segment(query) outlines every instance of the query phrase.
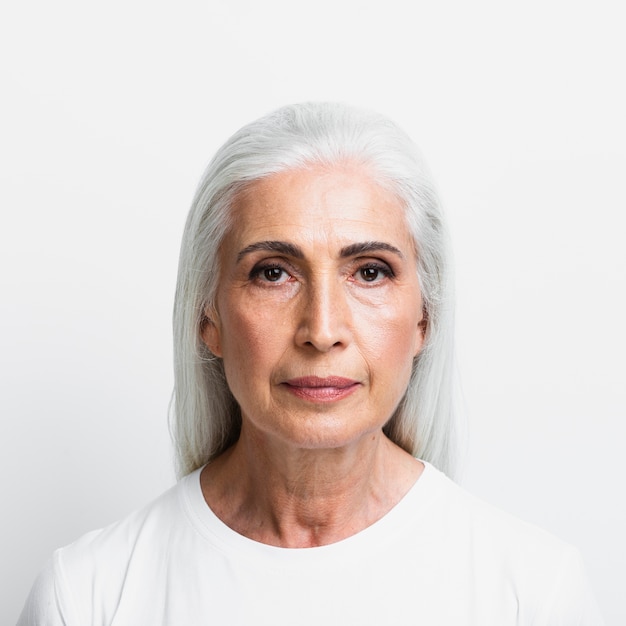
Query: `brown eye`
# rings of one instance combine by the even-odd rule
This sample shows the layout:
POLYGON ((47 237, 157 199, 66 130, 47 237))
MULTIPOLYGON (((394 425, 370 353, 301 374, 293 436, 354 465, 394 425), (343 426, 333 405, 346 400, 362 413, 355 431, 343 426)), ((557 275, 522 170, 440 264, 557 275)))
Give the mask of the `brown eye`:
POLYGON ((353 278, 356 282, 373 286, 380 284, 384 284, 387 279, 393 279, 394 275, 393 270, 386 264, 378 262, 368 262, 359 267, 353 276, 353 278))
POLYGON ((276 282, 280 280, 284 271, 278 267, 270 267, 263 270, 263 275, 265 279, 271 282, 276 282))
POLYGON ((380 271, 377 267, 365 267, 360 270, 361 277, 367 282, 373 282, 379 277, 380 271))
POLYGON ((273 263, 261 263, 252 268, 249 275, 249 279, 259 285, 263 285, 268 286, 269 284, 276 285, 281 285, 284 283, 291 282, 292 277, 289 271, 281 265, 271 262, 273 263))

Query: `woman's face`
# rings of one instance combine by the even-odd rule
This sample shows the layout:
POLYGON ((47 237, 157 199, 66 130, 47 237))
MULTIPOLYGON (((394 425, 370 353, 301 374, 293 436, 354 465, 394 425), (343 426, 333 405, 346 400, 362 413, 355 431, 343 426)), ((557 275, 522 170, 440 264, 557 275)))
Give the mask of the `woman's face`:
POLYGON ((416 254, 400 202, 356 167, 343 166, 332 169, 322 167, 284 172, 254 183, 238 200, 234 208, 234 226, 220 248, 221 271, 215 311, 206 311, 211 320, 203 329, 203 339, 212 352, 223 359, 228 385, 241 408, 244 431, 302 448, 334 448, 348 445, 383 428, 406 391, 413 360, 423 345, 422 303, 416 265, 416 254))

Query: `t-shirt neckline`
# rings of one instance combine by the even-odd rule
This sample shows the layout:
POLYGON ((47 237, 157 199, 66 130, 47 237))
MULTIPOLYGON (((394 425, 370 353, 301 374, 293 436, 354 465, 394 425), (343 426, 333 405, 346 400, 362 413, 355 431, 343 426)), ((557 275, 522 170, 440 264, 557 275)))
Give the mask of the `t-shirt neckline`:
POLYGON ((180 485, 183 508, 190 522, 199 533, 216 548, 226 554, 236 554, 256 559, 268 559, 272 561, 310 562, 327 558, 329 554, 339 554, 343 552, 364 555, 372 545, 378 546, 391 540, 409 524, 414 525, 416 520, 415 513, 407 515, 408 510, 427 511, 427 503, 432 493, 432 484, 437 481, 438 470, 428 462, 422 461, 425 469, 409 490, 393 508, 381 518, 366 528, 353 535, 334 543, 316 547, 300 548, 289 548, 274 546, 262 543, 239 534, 228 526, 214 513, 206 502, 201 490, 200 477, 203 468, 199 468, 182 479, 180 485))

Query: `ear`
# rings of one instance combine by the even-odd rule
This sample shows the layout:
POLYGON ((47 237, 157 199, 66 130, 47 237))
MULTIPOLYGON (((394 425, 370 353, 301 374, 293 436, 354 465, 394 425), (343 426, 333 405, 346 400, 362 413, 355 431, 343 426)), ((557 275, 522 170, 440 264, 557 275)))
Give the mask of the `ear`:
POLYGON ((422 316, 417 326, 417 332, 416 334, 414 358, 418 356, 422 349, 425 341, 425 338, 428 325, 428 313, 425 307, 423 307, 422 312, 422 316))
POLYGON ((215 309, 207 310, 202 322, 200 331, 202 340, 212 354, 218 357, 222 357, 221 342, 221 332, 219 326, 219 321, 215 309))

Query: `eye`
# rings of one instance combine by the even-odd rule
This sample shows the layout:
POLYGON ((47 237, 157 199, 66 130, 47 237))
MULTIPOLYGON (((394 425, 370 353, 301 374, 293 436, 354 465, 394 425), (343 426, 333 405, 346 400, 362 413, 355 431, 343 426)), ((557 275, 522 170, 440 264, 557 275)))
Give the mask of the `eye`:
POLYGON ((388 266, 376 263, 368 263, 358 269, 354 276, 356 281, 372 284, 380 283, 387 278, 393 277, 393 272, 388 266))
POLYGON ((281 268, 277 267, 270 267, 264 269, 262 273, 265 279, 271 282, 278 282, 281 278, 284 272, 281 268))
POLYGON ((263 265, 255 266, 250 273, 249 279, 261 283, 269 283, 280 284, 288 281, 292 277, 284 268, 279 265, 272 264, 270 265, 263 265))
POLYGON ((379 277, 380 271, 378 268, 372 267, 366 267, 359 270, 361 277, 367 282, 373 282, 379 277))

